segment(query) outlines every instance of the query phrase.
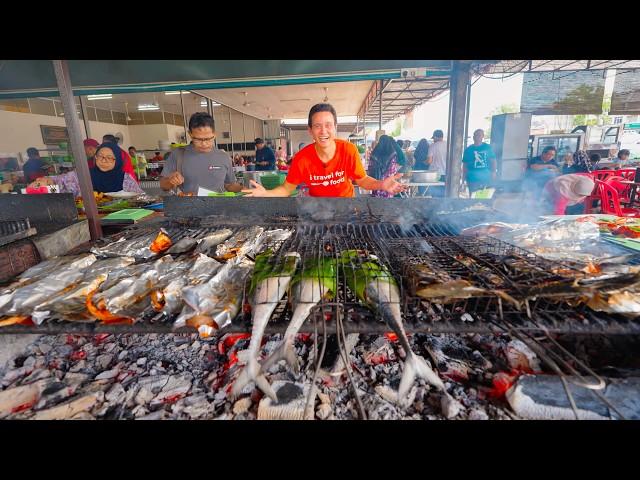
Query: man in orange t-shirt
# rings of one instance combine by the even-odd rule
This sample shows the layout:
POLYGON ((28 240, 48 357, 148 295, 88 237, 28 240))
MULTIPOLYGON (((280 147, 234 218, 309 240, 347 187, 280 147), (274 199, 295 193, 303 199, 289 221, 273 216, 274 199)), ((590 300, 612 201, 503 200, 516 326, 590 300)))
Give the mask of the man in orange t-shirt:
POLYGON ((337 115, 334 107, 329 104, 323 103, 311 107, 308 119, 308 130, 315 143, 309 145, 300 150, 293 159, 285 183, 271 190, 267 190, 255 181, 250 181, 253 187, 242 191, 248 196, 261 197, 285 197, 291 195, 299 184, 304 183, 308 186, 310 196, 323 197, 354 197, 354 183, 367 190, 383 190, 393 194, 403 191, 406 187, 396 181, 404 174, 398 174, 382 180, 377 180, 367 175, 362 165, 356 146, 346 141, 336 138, 337 128, 337 115))

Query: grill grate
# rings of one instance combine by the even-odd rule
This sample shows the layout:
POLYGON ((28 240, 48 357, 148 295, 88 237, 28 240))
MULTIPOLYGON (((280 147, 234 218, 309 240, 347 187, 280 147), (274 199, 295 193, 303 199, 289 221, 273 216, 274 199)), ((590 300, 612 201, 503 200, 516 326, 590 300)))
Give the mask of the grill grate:
POLYGON ((0 221, 0 246, 31 236, 36 234, 36 229, 31 227, 29 219, 27 219, 0 221))
MULTIPOLYGON (((527 251, 498 240, 456 236, 456 228, 446 224, 422 224, 406 226, 388 223, 299 224, 289 221, 262 225, 268 228, 294 227, 294 234, 279 247, 271 262, 277 264, 284 262, 286 252, 295 251, 301 255, 303 268, 321 257, 336 258, 345 250, 365 250, 377 256, 390 270, 398 283, 405 325, 408 332, 438 333, 487 333, 500 331, 504 324, 525 331, 541 331, 572 333, 640 333, 640 324, 634 320, 619 316, 597 314, 586 307, 576 308, 564 302, 542 297, 526 302, 526 309, 519 309, 495 295, 471 298, 445 304, 427 301, 409 294, 411 269, 420 263, 456 278, 462 278, 489 289, 499 287, 514 296, 521 296, 534 284, 572 281, 574 277, 568 273, 580 273, 568 267, 541 258, 527 251)), ((382 318, 360 304, 344 282, 340 279, 335 298, 318 303, 301 331, 313 332, 314 321, 327 320, 327 332, 335 334, 335 317, 340 314, 346 332, 383 333, 390 330, 382 318)), ((90 333, 123 331, 137 333, 171 331, 173 319, 151 311, 139 317, 134 325, 106 325, 91 323, 75 323, 52 319, 37 327, 19 325, 2 328, 2 332, 11 333, 31 331, 42 333, 54 333, 70 331, 90 333)), ((245 226, 208 222, 204 219, 188 223, 166 222, 162 225, 175 242, 187 236, 200 238, 220 228, 229 228, 235 232, 245 226)), ((286 295, 274 312, 267 328, 266 333, 284 332, 292 315, 286 295)), ((134 226, 105 240, 113 241, 124 235, 129 239, 154 233, 158 228, 134 226)), ((242 314, 227 329, 232 332, 250 331, 250 315, 242 314)), ((245 298, 249 299, 248 282, 245 286, 245 298)))

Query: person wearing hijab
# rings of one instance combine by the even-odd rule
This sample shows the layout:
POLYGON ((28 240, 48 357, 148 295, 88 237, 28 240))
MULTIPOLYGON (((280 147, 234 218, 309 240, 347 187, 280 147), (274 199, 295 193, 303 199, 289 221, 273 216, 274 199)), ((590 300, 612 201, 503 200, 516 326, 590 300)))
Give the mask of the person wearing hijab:
POLYGON ((588 176, 579 174, 568 174, 559 176, 548 181, 545 186, 543 192, 542 199, 544 207, 547 213, 556 215, 575 214, 581 214, 584 210, 583 200, 592 193, 595 187, 595 181, 588 176))
POLYGON ((593 160, 600 161, 599 154, 597 160, 595 156, 590 157, 584 150, 577 150, 573 155, 573 163, 565 168, 563 168, 563 173, 571 174, 578 173, 588 173, 594 170, 594 164, 593 160))
MULTIPOLYGON (((124 191, 143 194, 144 192, 129 172, 123 172, 123 161, 120 150, 117 144, 109 143, 104 143, 97 148, 95 155, 95 166, 89 170, 94 191, 104 193, 124 191)), ((45 185, 59 185, 61 193, 72 193, 77 197, 81 196, 80 188, 78 178, 76 171, 71 171, 64 174, 42 178, 33 182, 30 186, 36 188, 45 185)))
MULTIPOLYGON (((377 180, 383 180, 398 173, 402 167, 401 161, 398 152, 402 153, 397 142, 391 137, 383 134, 379 139, 377 144, 371 154, 371 158, 369 162, 368 171, 368 175, 377 180)), ((387 198, 393 197, 394 195, 382 190, 372 190, 371 196, 387 198)))
POLYGON ((413 166, 414 170, 429 170, 429 165, 426 161, 428 156, 429 146, 427 139, 422 138, 419 142, 414 152, 414 159, 415 161, 413 166))
POLYGON ((89 138, 83 141, 84 146, 89 168, 93 168, 95 166, 95 162, 94 158, 97 148, 99 144, 95 139, 89 138))

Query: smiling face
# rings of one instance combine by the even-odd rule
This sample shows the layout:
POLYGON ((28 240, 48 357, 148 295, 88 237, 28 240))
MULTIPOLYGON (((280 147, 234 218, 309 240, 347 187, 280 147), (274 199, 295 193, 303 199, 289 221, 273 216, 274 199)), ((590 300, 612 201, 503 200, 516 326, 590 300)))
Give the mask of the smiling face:
POLYGON ((214 144, 215 134, 212 128, 208 126, 204 126, 202 127, 196 127, 189 131, 192 140, 192 144, 195 151, 201 153, 207 153, 213 150, 214 144))
POLYGON ((332 112, 322 111, 314 114, 312 120, 311 127, 307 130, 319 148, 324 149, 329 147, 334 143, 336 134, 336 125, 332 112))
POLYGON ((115 168, 116 162, 116 158, 112 150, 108 147, 104 147, 95 153, 95 160, 96 166, 100 171, 105 172, 111 171, 115 168))

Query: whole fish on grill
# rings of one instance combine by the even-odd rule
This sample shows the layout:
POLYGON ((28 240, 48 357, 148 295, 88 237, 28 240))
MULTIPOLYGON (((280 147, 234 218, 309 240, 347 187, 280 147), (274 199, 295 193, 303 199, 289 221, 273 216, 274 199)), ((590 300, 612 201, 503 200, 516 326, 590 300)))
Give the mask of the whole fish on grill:
POLYGON ((291 280, 297 269, 301 257, 296 251, 285 254, 282 262, 273 263, 274 254, 270 249, 256 257, 254 273, 251 284, 251 291, 253 295, 252 328, 250 344, 248 348, 249 358, 244 368, 234 383, 232 392, 236 397, 248 383, 253 382, 267 395, 274 401, 277 401, 277 396, 261 371, 261 367, 258 361, 259 352, 265 328, 271 315, 288 288, 291 280))
POLYGON ((128 240, 123 236, 118 240, 101 247, 93 247, 90 251, 99 257, 111 257, 130 256, 141 260, 151 259, 171 247, 171 240, 168 234, 163 228, 157 233, 148 234, 141 237, 128 240))
POLYGON ((425 299, 442 303, 479 296, 486 296, 491 294, 486 289, 477 287, 467 280, 461 279, 455 279, 443 271, 436 270, 425 264, 411 266, 408 273, 408 278, 412 296, 415 295, 425 299))
POLYGON ((406 353, 406 358, 403 372, 398 392, 398 399, 406 398, 414 381, 418 377, 425 379, 428 383, 445 392, 446 392, 444 384, 437 374, 433 371, 425 359, 413 352, 410 345, 404 329, 400 307, 400 293, 397 283, 385 266, 376 257, 363 250, 348 250, 341 253, 340 261, 347 285, 357 298, 371 309, 380 313, 382 317, 395 333, 406 353))
POLYGON ((185 306, 173 325, 175 329, 190 326, 196 328, 203 339, 211 336, 217 330, 229 324, 239 311, 245 281, 253 268, 254 262, 243 256, 223 265, 212 278, 204 284, 184 288, 182 293, 185 306))
POLYGON ((224 229, 217 230, 212 233, 207 235, 199 240, 196 248, 195 253, 200 253, 207 254, 208 251, 226 240, 233 234, 232 230, 226 228, 222 228, 224 229))
POLYGON ((217 246, 214 258, 220 261, 226 261, 237 256, 249 253, 251 251, 255 250, 262 241, 262 236, 265 228, 258 226, 253 226, 241 230, 221 244, 217 246))
POLYGON ((169 248, 166 252, 168 254, 180 254, 188 252, 194 249, 198 244, 198 240, 192 237, 184 237, 177 242, 169 248))
MULTIPOLYGON (((156 262, 134 265, 110 273, 105 281, 96 292, 90 292, 87 296, 86 304, 89 314, 95 318, 105 323, 126 321, 131 322, 130 318, 117 314, 115 310, 132 304, 141 299, 137 296, 140 290, 150 283, 157 273, 158 262, 169 262, 163 257, 156 262)), ((172 260, 170 256, 165 258, 172 260)))
POLYGON ((190 269, 186 275, 181 275, 171 280, 165 287, 160 290, 154 290, 151 296, 151 300, 155 309, 169 315, 178 314, 183 305, 183 298, 182 291, 185 286, 194 286, 204 283, 214 275, 223 264, 203 254, 197 254, 193 263, 190 269))
POLYGON ((2 314, 15 317, 30 316, 34 309, 40 305, 70 290, 82 279, 85 269, 96 261, 96 257, 91 253, 69 263, 34 282, 15 290, 10 301, 6 304, 2 310, 2 314))
POLYGON ((88 294, 96 290, 106 279, 110 272, 127 267, 135 262, 134 257, 121 257, 102 260, 98 260, 86 269, 83 277, 76 287, 67 293, 37 306, 32 315, 33 320, 36 324, 40 324, 46 318, 54 314, 65 317, 65 319, 70 320, 87 319, 86 304, 86 299, 88 294))
POLYGON ((255 265, 253 259, 265 245, 280 244, 292 235, 292 231, 284 229, 277 229, 264 232, 263 227, 252 227, 242 231, 218 247, 216 254, 229 261, 205 284, 183 288, 184 307, 174 324, 174 328, 189 326, 196 328, 201 337, 207 337, 212 335, 214 331, 226 327, 235 317, 239 311, 245 284, 255 265))
POLYGON ((291 281, 293 311, 291 320, 284 334, 283 340, 279 346, 265 361, 262 366, 262 371, 266 372, 271 366, 284 359, 297 375, 299 371, 299 366, 294 347, 295 337, 314 307, 321 301, 334 298, 337 291, 337 267, 335 258, 324 257, 319 259, 311 259, 303 262, 301 270, 291 281))
POLYGON ((68 265, 81 265, 85 262, 86 254, 81 255, 69 256, 60 256, 41 262, 25 271, 16 278, 18 279, 0 291, 0 315, 2 315, 3 309, 11 300, 16 290, 46 277, 47 275, 68 265))

